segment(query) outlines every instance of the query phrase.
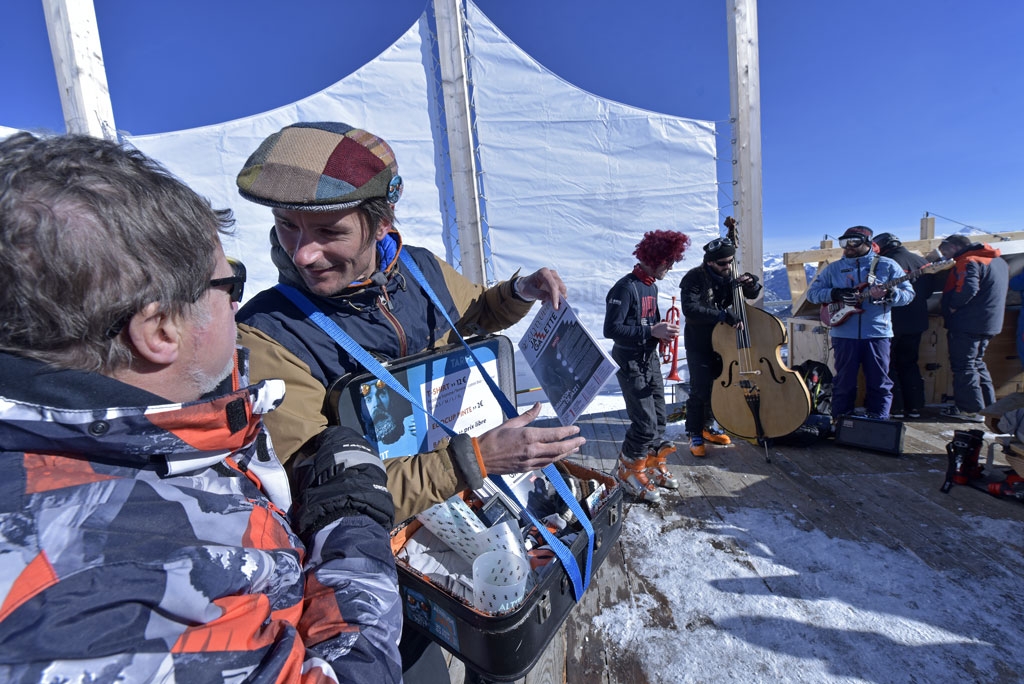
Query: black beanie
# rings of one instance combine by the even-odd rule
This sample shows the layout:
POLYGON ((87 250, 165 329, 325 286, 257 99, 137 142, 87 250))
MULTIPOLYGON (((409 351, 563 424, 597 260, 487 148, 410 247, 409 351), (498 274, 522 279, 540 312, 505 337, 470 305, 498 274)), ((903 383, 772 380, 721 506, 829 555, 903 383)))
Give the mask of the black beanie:
POLYGON ((706 263, 732 257, 736 254, 736 249, 730 240, 721 238, 710 241, 704 248, 705 253, 704 258, 704 262, 706 263))

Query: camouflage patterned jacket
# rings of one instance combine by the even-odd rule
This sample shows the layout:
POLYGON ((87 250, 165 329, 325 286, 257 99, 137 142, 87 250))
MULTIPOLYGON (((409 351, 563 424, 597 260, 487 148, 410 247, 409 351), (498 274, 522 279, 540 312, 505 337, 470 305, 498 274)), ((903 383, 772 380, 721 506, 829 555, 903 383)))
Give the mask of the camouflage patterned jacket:
MULTIPOLYGON (((314 548, 306 550, 285 519, 290 500, 285 476, 266 438, 260 415, 280 403, 282 383, 270 381, 185 404, 171 404, 145 391, 97 374, 55 369, 38 362, 0 352, 0 682, 108 681, 249 682, 394 682, 402 678, 397 647, 401 616, 393 559, 384 530, 365 516, 344 517, 318 533, 314 548)), ((231 385, 242 388, 242 373, 236 373, 231 385)), ((245 353, 237 355, 244 373, 245 353)))

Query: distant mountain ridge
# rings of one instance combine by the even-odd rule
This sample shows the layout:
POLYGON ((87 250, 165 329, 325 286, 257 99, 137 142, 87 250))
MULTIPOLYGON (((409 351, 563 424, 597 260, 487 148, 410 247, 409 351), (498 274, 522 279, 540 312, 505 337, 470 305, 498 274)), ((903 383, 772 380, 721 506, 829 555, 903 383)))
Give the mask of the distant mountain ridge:
MULTIPOLYGON (((763 298, 765 310, 779 317, 786 317, 791 315, 791 307, 792 301, 789 285, 788 277, 782 256, 775 254, 765 254, 763 270, 764 274, 764 293, 763 298)), ((816 269, 813 265, 805 264, 805 269, 809 283, 815 274, 816 269)))

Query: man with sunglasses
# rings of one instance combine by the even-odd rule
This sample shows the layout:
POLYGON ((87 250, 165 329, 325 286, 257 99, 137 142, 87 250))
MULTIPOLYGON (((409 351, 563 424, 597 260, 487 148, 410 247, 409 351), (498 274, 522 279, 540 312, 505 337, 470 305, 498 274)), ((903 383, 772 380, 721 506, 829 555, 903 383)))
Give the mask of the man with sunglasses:
POLYGON ((810 285, 806 300, 816 304, 841 303, 851 308, 855 313, 829 328, 835 368, 832 403, 833 418, 853 413, 855 406, 859 371, 863 369, 865 380, 864 408, 869 418, 888 419, 892 401, 892 381, 889 375, 890 347, 893 330, 891 320, 891 307, 907 305, 915 297, 911 282, 905 281, 893 287, 885 284, 905 274, 903 268, 894 260, 874 253, 871 228, 855 226, 847 229, 839 239, 844 257, 825 266, 810 285))
POLYGON ((732 441, 717 424, 711 410, 712 382, 722 373, 722 358, 713 348, 712 340, 714 328, 721 322, 736 328, 743 324, 732 309, 734 288, 741 288, 744 298, 754 299, 762 288, 756 276, 748 273, 733 277, 736 247, 727 237, 712 239, 704 247, 703 263, 684 274, 680 284, 680 305, 685 324, 683 333, 690 384, 686 407, 685 427, 690 439, 690 453, 697 458, 707 456, 706 443, 729 445, 732 441))
POLYGON ((233 221, 141 153, 108 141, 82 136, 37 137, 23 132, 0 141, 0 481, 5 483, 0 525, 4 531, 0 589, 0 681, 201 681, 242 679, 279 682, 365 681, 394 682, 401 678, 397 644, 402 610, 389 539, 393 511, 376 453, 354 432, 334 435, 332 454, 301 471, 310 482, 293 504, 286 472, 276 458, 260 417, 281 402, 283 382, 246 383, 247 351, 236 347, 235 313, 246 275, 240 263, 227 261, 220 243, 233 221))

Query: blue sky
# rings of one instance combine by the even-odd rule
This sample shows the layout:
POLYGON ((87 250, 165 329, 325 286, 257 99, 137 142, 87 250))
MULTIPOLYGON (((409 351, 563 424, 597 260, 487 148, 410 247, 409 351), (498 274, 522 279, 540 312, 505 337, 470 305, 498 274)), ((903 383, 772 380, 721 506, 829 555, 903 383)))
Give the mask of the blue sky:
MULTIPOLYGON (((1024 135, 1021 131, 1024 4, 1013 0, 863 0, 841 3, 824 0, 768 0, 759 5, 765 251, 811 249, 826 235, 838 235, 848 225, 863 224, 913 240, 925 211, 937 216, 936 229, 941 236, 969 225, 990 232, 1023 230, 1021 194, 1024 187, 1024 135)), ((290 103, 341 79, 384 50, 413 23, 426 6, 425 0, 392 0, 388 2, 246 1, 150 3, 131 0, 94 0, 117 127, 134 134, 156 133, 222 122, 290 103)), ((722 122, 720 150, 724 180, 728 181, 729 83, 725 0, 515 0, 476 0, 479 7, 524 50, 560 77, 595 94, 654 111, 722 122)), ((0 50, 0 125, 62 131, 64 126, 40 0, 14 0, 0 9, 6 31, 0 50)), ((732 196, 728 184, 720 196, 725 216, 732 196)))

